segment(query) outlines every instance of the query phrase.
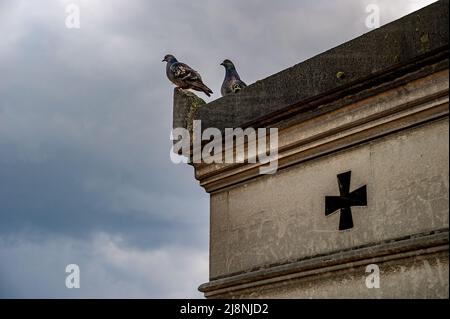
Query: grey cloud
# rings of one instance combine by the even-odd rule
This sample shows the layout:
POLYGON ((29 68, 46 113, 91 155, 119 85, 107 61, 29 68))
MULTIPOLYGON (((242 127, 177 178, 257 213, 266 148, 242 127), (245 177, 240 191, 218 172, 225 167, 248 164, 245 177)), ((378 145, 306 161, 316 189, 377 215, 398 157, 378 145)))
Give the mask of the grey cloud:
POLYGON ((200 294, 196 289, 198 284, 207 280, 207 255, 204 250, 177 246, 163 246, 152 249, 141 249, 127 245, 121 236, 112 236, 105 233, 95 233, 83 240, 59 236, 42 237, 38 236, 27 237, 27 240, 17 240, 6 237, 0 239, 0 260, 8 260, 8 263, 0 263, 0 298, 162 298, 200 298, 200 294), (69 289, 65 288, 66 268, 70 264, 77 264, 80 269, 80 289, 69 289))
MULTIPOLYGON (((0 26, 3 36, 0 46, 0 187, 0 279, 8 282, 0 292, 1 296, 72 296, 61 290, 55 275, 69 258, 58 259, 58 251, 76 255, 97 280, 97 285, 83 292, 84 296, 112 296, 111 290, 127 287, 130 296, 174 296, 176 289, 167 272, 182 274, 173 268, 180 249, 188 252, 181 255, 185 278, 193 278, 185 283, 191 287, 199 284, 196 269, 207 269, 208 221, 208 197, 195 181, 192 168, 186 165, 173 165, 169 158, 173 87, 165 77, 162 56, 171 52, 200 71, 205 81, 216 93, 212 98, 217 98, 224 72, 218 64, 225 58, 234 59, 245 82, 250 83, 263 78, 368 31, 364 25, 366 1, 306 1, 290 0, 271 2, 251 1, 144 1, 101 0, 72 1, 81 5, 81 30, 65 29, 64 1, 1 0, 0 5, 0 26), (134 259, 139 271, 132 270, 108 255, 92 258, 112 246, 111 252, 134 259), (155 267, 152 273, 142 270, 156 258, 155 251, 165 260, 164 267, 155 267), (31 293, 28 288, 41 268, 40 288, 31 293), (168 279, 153 285, 159 275, 168 279), (39 234, 38 238, 30 238, 30 234, 39 234), (116 276, 120 284, 114 285, 116 276)), ((383 24, 411 11, 411 1, 379 1, 383 24)), ((420 6, 433 1, 419 0, 413 3, 420 6)), ((180 292, 190 296, 186 287, 180 292)))

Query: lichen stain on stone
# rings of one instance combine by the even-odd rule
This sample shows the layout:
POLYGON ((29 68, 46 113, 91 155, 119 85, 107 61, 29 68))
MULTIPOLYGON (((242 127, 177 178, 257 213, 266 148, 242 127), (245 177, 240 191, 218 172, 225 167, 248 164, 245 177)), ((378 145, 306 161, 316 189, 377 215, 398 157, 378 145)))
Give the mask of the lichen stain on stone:
POLYGON ((429 41, 429 35, 427 34, 423 34, 425 35, 422 35, 420 39, 421 43, 428 43, 429 41))
POLYGON ((186 127, 190 133, 193 131, 193 122, 195 118, 194 118, 197 112, 200 107, 206 104, 206 102, 193 93, 188 91, 183 91, 184 96, 185 95, 189 102, 189 111, 188 111, 185 119, 186 123, 186 127))
POLYGON ((336 78, 339 79, 343 79, 347 76, 346 75, 344 72, 340 71, 336 73, 336 78))
POLYGON ((430 47, 430 38, 428 33, 424 33, 420 38, 421 47, 419 51, 421 53, 423 53, 429 51, 430 47))

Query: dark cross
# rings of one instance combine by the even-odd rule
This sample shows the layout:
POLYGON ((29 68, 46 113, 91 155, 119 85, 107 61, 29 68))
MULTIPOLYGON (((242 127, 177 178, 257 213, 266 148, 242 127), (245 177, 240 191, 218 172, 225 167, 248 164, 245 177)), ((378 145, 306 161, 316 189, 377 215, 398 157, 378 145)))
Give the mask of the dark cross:
POLYGON ((340 210, 339 230, 345 230, 353 228, 353 221, 351 207, 354 206, 367 206, 367 191, 366 186, 363 186, 354 191, 350 193, 351 171, 337 175, 338 182, 339 188, 340 196, 325 196, 325 215, 328 216, 340 210))

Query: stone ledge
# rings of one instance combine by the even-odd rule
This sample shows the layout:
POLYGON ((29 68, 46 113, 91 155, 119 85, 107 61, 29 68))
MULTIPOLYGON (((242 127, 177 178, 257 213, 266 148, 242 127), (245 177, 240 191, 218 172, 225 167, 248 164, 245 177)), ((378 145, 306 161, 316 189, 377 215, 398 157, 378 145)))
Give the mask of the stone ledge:
POLYGON ((208 283, 204 284, 199 287, 199 291, 205 293, 208 297, 236 290, 263 285, 285 280, 289 280, 300 277, 311 276, 357 266, 406 258, 413 256, 431 254, 446 251, 448 252, 449 246, 449 230, 447 228, 431 232, 423 233, 353 248, 335 253, 310 257, 305 259, 290 263, 278 265, 269 265, 264 268, 255 269, 244 273, 232 274, 226 277, 213 279, 208 283))
MULTIPOLYGON (((420 67, 421 62, 432 56, 448 54, 448 0, 442 0, 427 7, 337 47, 251 85, 238 94, 227 96, 214 101, 196 110, 194 119, 202 120, 202 127, 214 127, 219 129, 251 126, 265 118, 273 119, 281 113, 288 113, 302 105, 329 95, 331 99, 340 98, 351 93, 387 81, 379 78, 385 75, 392 76, 392 72, 410 72, 411 68, 420 67), (341 71, 345 76, 337 76, 341 71)), ((178 110, 174 109, 174 114, 178 114, 178 110)))
POLYGON ((421 250, 392 256, 379 257, 321 269, 321 272, 314 275, 296 276, 297 274, 288 275, 273 281, 269 280, 265 283, 259 282, 255 285, 250 284, 226 288, 209 293, 205 293, 205 297, 213 299, 233 299, 237 298, 246 299, 272 298, 279 299, 291 298, 300 299, 396 299, 448 299, 448 275, 449 271, 448 266, 449 251, 448 246, 421 250), (368 289, 366 282, 368 278, 367 265, 376 264, 379 268, 381 277, 380 289, 368 289))
MULTIPOLYGON (((382 93, 347 105, 339 100, 334 102, 340 106, 336 109, 334 105, 323 105, 314 118, 307 118, 287 124, 287 128, 279 129, 278 170, 283 169, 302 162, 370 141, 376 138, 381 137, 431 121, 448 117, 448 69, 418 79, 407 76, 408 82, 400 87, 393 88, 386 83, 382 93), (321 113, 323 109, 331 109, 330 117, 321 113)), ((263 164, 238 163, 234 164, 196 164, 196 177, 207 192, 216 192, 259 176, 259 167, 263 164)))

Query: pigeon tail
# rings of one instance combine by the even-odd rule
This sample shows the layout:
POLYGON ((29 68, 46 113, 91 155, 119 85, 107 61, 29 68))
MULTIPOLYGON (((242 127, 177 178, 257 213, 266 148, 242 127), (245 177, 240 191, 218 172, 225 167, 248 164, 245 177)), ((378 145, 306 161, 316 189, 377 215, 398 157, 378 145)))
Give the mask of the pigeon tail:
POLYGON ((213 95, 213 91, 206 86, 207 85, 201 84, 198 86, 199 91, 201 91, 207 95, 209 97, 210 97, 212 93, 213 95))

